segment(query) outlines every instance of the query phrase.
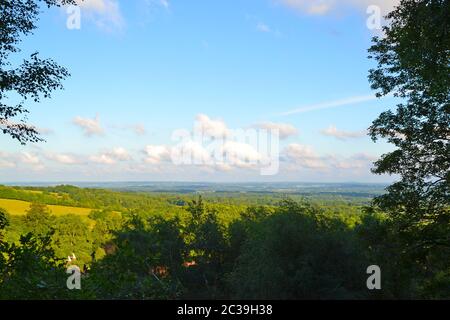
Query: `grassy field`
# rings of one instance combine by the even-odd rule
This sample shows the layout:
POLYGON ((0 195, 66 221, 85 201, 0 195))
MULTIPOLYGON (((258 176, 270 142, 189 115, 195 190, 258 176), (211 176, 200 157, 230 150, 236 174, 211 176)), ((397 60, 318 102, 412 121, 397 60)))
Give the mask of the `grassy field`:
MULTIPOLYGON (((4 199, 0 199, 0 207, 5 209, 12 215, 24 215, 29 208, 31 203, 23 201, 4 199)), ((92 209, 84 208, 70 207, 62 206, 48 205, 49 209, 51 210, 54 215, 59 216, 69 214, 73 214, 87 217, 91 213, 92 209)))

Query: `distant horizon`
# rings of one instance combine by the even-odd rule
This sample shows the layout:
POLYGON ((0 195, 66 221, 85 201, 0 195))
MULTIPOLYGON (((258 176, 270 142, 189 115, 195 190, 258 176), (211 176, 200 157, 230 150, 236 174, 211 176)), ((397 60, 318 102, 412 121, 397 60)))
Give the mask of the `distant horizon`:
POLYGON ((253 184, 258 185, 279 184, 294 185, 292 184, 307 185, 321 184, 326 185, 388 185, 393 182, 369 182, 347 181, 338 182, 304 181, 238 181, 234 182, 226 181, 222 182, 218 181, 177 181, 173 180, 161 181, 156 181, 146 180, 140 181, 136 180, 124 181, 69 181, 60 180, 62 181, 6 181, 4 182, 0 181, 0 185, 9 186, 32 186, 26 184, 39 185, 66 185, 87 184, 155 184, 159 183, 166 184, 195 184, 228 185, 249 185, 253 184))

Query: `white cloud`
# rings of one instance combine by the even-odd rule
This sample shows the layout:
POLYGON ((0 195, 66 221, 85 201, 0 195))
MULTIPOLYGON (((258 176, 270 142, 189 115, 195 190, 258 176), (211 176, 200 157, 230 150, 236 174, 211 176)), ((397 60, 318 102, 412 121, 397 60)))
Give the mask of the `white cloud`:
POLYGON ((328 160, 329 160, 330 164, 337 169, 348 170, 360 170, 362 169, 368 172, 373 163, 377 159, 375 156, 364 153, 357 153, 347 158, 343 158, 338 156, 330 156, 328 160))
POLYGON ((176 146, 171 149, 171 158, 174 164, 189 164, 206 165, 210 165, 214 162, 209 152, 199 143, 195 141, 190 140, 176 146))
POLYGON ((256 128, 267 130, 278 130, 281 139, 285 139, 294 136, 298 135, 299 132, 297 128, 290 124, 284 123, 264 122, 252 126, 256 128))
POLYGON ((73 120, 73 124, 79 127, 83 130, 85 135, 89 137, 96 135, 102 135, 104 134, 104 130, 101 126, 98 114, 94 119, 87 118, 83 118, 79 116, 75 117, 73 120))
POLYGON ((116 160, 109 156, 105 154, 101 154, 101 155, 92 156, 89 158, 92 162, 100 164, 111 165, 116 163, 116 160))
POLYGON ((12 158, 10 154, 3 152, 0 151, 0 169, 5 168, 12 168, 16 167, 16 163, 15 162, 12 158))
POLYGON ((361 173, 369 173, 373 162, 377 159, 375 156, 364 153, 357 153, 351 156, 331 155, 327 155, 321 156, 316 153, 311 146, 296 144, 290 144, 284 151, 284 155, 291 170, 298 170, 298 167, 305 168, 321 172, 325 172, 338 174, 345 173, 340 170, 352 170, 361 173))
POLYGON ((116 147, 111 151, 106 154, 110 156, 110 157, 119 161, 126 161, 131 160, 131 157, 128 151, 125 149, 121 147, 116 147))
POLYGON ((364 12, 365 13, 368 6, 373 5, 380 7, 381 11, 384 15, 393 10, 395 6, 399 4, 400 0, 277 0, 277 2, 298 12, 313 15, 324 15, 346 8, 355 8, 364 12))
POLYGON ((24 164, 29 166, 32 170, 37 171, 41 171, 45 168, 38 154, 28 152, 24 151, 19 155, 18 160, 19 161, 24 164))
POLYGON ((100 28, 107 31, 119 30, 123 28, 124 24, 124 20, 121 13, 118 0, 76 0, 81 9, 82 19, 85 17, 92 21, 100 28))
POLYGON ((131 160, 132 158, 128 151, 125 149, 121 147, 116 147, 118 148, 114 148, 110 151, 105 152, 101 154, 92 156, 90 158, 91 161, 96 163, 109 165, 116 164, 118 161, 123 162, 131 160))
POLYGON ((400 0, 343 0, 340 2, 347 3, 349 3, 347 4, 362 9, 365 13, 368 6, 374 5, 380 7, 381 10, 384 15, 392 11, 400 2, 400 0))
POLYGON ((329 4, 325 3, 321 3, 317 4, 312 4, 308 9, 308 13, 315 15, 322 15, 327 13, 331 8, 329 4))
POLYGON ((21 161, 26 164, 35 165, 37 165, 42 164, 38 155, 27 152, 22 152, 21 157, 21 161))
POLYGON ((312 14, 324 14, 331 10, 331 9, 335 1, 331 0, 327 1, 328 0, 280 0, 279 2, 284 5, 290 8, 303 13, 312 14))
POLYGON ((50 153, 46 155, 47 160, 48 159, 57 162, 61 164, 68 165, 80 164, 81 163, 75 156, 67 154, 54 153, 50 153))
POLYGON ((172 162, 176 165, 194 165, 203 168, 208 168, 223 171, 230 171, 237 168, 250 169, 257 169, 259 164, 263 159, 263 156, 250 144, 234 141, 222 141, 211 150, 198 142, 190 140, 182 143, 174 147, 170 150, 172 162))
POLYGON ((225 123, 221 120, 214 120, 203 114, 199 114, 196 118, 196 122, 194 126, 194 131, 199 134, 209 137, 221 138, 225 137, 229 135, 229 131, 225 123))
POLYGON ((145 156, 144 162, 148 163, 149 164, 158 164, 162 162, 168 161, 170 158, 170 150, 167 146, 159 145, 147 145, 144 150, 145 156))
POLYGON ((261 154, 252 146, 248 144, 239 142, 232 141, 228 141, 224 143, 221 151, 226 157, 225 163, 230 165, 242 168, 247 168, 254 167, 262 158, 261 154))
POLYGON ((313 150, 311 146, 303 145, 294 143, 287 146, 287 147, 284 151, 285 156, 291 161, 300 166, 305 168, 312 169, 323 169, 327 167, 325 161, 313 150))
POLYGON ((367 131, 350 131, 338 130, 335 125, 330 125, 329 127, 321 131, 322 134, 328 136, 334 137, 340 140, 345 140, 355 138, 359 138, 363 137, 367 135, 367 131))
MULTIPOLYGON (((193 132, 186 130, 177 130, 177 133, 172 137, 177 141, 181 139, 180 143, 171 149, 171 157, 173 164, 187 166, 192 165, 204 168, 215 169, 221 171, 228 171, 239 168, 255 169, 275 164, 273 159, 276 146, 274 145, 272 150, 265 150, 262 152, 271 153, 262 155, 258 150, 261 146, 261 140, 258 144, 258 137, 257 130, 233 129, 229 129, 225 122, 221 120, 213 119, 203 114, 199 114, 196 118, 193 132)), ((260 127, 282 129, 282 136, 287 136, 297 131, 292 126, 284 124, 266 123, 259 125, 260 127)))

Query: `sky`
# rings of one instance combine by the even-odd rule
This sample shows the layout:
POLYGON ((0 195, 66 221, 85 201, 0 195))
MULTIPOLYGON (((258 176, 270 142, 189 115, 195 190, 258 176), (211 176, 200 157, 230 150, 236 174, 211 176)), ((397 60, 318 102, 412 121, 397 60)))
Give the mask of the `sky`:
POLYGON ((370 171, 373 162, 393 147, 382 141, 372 142, 366 130, 380 113, 394 107, 397 101, 391 97, 376 99, 367 79, 369 69, 376 65, 367 58, 372 37, 381 33, 368 27, 369 5, 376 5, 382 15, 390 11, 397 1, 391 0, 233 0, 225 1, 191 0, 85 0, 80 6, 80 15, 68 7, 43 9, 37 30, 20 44, 22 52, 11 57, 15 62, 38 50, 41 57, 50 57, 70 71, 71 77, 64 81, 64 89, 38 104, 29 104, 28 121, 39 129, 46 141, 24 146, 4 135, 0 137, 0 182, 65 181, 212 181, 216 182, 275 181, 320 182, 391 182, 393 177, 373 175, 370 171), (270 174, 262 174, 267 155, 249 141, 232 141, 233 134, 239 129, 248 132, 278 132, 276 170, 270 174), (218 152, 231 155, 229 163, 212 159, 207 144, 220 138, 224 138, 218 152), (176 140, 173 135, 181 131, 202 134, 206 141, 176 140), (186 152, 196 161, 177 163, 173 157, 186 152))

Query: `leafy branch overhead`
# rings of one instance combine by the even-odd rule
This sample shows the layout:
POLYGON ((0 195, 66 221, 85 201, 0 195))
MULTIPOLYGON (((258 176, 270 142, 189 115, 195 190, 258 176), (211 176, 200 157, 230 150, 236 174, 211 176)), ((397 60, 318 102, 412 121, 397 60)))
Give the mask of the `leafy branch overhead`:
POLYGON ((24 59, 20 66, 13 65, 10 59, 11 54, 16 54, 21 51, 18 46, 24 36, 32 34, 38 20, 42 5, 49 7, 63 5, 76 4, 74 0, 2 0, 0 6, 0 130, 23 144, 30 142, 42 141, 37 128, 28 124, 26 116, 29 112, 29 107, 25 105, 28 100, 37 103, 43 98, 50 98, 53 91, 63 88, 61 81, 69 76, 69 72, 51 59, 43 59, 39 57, 38 52, 33 53, 28 59, 24 59))

